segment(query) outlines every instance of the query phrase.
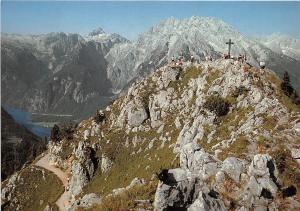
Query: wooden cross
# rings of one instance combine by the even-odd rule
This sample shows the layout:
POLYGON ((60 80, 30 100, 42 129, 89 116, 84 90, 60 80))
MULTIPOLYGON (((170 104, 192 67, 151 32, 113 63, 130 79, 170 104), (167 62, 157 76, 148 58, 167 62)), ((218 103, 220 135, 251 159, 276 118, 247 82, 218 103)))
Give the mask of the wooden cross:
POLYGON ((231 58, 230 53, 231 49, 231 45, 235 43, 231 42, 231 39, 228 40, 230 41, 225 43, 228 45, 228 57, 231 58))

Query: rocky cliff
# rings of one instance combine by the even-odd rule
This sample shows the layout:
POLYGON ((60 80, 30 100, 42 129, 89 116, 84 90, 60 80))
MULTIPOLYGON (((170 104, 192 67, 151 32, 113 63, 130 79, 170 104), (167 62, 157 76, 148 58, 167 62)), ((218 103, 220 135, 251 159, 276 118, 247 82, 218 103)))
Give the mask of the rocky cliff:
POLYGON ((49 143, 50 161, 71 173, 70 190, 75 197, 71 200, 70 211, 81 207, 89 207, 95 210, 126 210, 130 209, 161 210, 243 210, 257 209, 262 210, 296 210, 300 208, 299 190, 300 186, 299 156, 300 124, 300 108, 284 95, 280 88, 281 81, 272 71, 259 69, 238 61, 220 59, 212 62, 191 63, 187 62, 181 67, 167 65, 158 69, 145 78, 132 84, 126 95, 116 100, 103 111, 99 111, 95 116, 81 122, 74 131, 71 139, 63 138, 49 143), (95 204, 91 203, 96 194, 103 199, 95 204))
POLYGON ((4 106, 19 108, 27 111, 48 113, 65 114, 74 115, 74 119, 90 115, 96 108, 107 104, 111 99, 111 85, 106 72, 107 63, 105 59, 106 52, 115 44, 124 41, 113 36, 109 36, 104 40, 93 41, 93 37, 87 40, 77 34, 53 33, 43 35, 29 35, 27 36, 3 34, 1 38, 2 44, 1 53, 2 59, 1 63, 2 69, 2 101, 4 106))

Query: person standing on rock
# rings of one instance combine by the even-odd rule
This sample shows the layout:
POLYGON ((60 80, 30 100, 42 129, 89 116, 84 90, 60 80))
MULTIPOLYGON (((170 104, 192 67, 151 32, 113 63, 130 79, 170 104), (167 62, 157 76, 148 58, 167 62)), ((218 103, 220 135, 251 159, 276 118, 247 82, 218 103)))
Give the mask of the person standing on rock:
POLYGON ((247 60, 246 52, 243 56, 243 62, 246 62, 247 60))

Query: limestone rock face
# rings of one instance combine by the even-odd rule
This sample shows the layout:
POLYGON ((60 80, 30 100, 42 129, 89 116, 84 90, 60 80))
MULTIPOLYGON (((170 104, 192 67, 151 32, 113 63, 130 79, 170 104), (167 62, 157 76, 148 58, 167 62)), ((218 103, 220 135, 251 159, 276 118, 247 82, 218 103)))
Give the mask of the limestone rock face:
POLYGON ((233 157, 229 157, 222 162, 205 152, 200 146, 193 142, 183 145, 180 155, 180 162, 181 168, 164 170, 159 177, 160 181, 156 191, 154 204, 155 210, 175 209, 200 210, 227 210, 228 202, 226 198, 221 197, 224 193, 235 201, 239 201, 243 206, 237 208, 241 210, 247 210, 255 205, 260 207, 261 210, 271 209, 277 206, 281 203, 278 199, 271 203, 270 199, 274 199, 281 189, 280 182, 276 165, 271 156, 267 154, 259 154, 255 155, 251 163, 244 160, 233 157), (216 180, 209 181, 213 176, 216 180))
POLYGON ((70 192, 75 196, 79 194, 84 186, 87 185, 91 178, 92 178, 95 171, 95 158, 91 147, 89 147, 87 143, 83 141, 79 142, 78 147, 75 152, 75 159, 72 163, 71 172, 72 170, 72 177, 70 183, 70 192))
POLYGON ((166 116, 166 110, 167 112, 170 108, 171 104, 171 100, 173 96, 174 89, 170 89, 172 88, 166 90, 162 90, 157 94, 153 95, 150 99, 149 104, 150 117, 151 121, 151 126, 153 127, 157 127, 161 125, 162 123, 162 118, 166 116))

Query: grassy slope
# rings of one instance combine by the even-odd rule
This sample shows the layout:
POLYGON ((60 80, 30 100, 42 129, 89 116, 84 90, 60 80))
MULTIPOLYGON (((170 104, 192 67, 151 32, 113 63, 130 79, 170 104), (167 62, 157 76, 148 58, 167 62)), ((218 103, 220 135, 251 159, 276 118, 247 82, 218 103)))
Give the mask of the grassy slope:
MULTIPOLYGON (((43 210, 48 204, 55 207, 55 202, 60 196, 64 190, 62 182, 58 179, 56 175, 49 171, 38 167, 29 166, 21 170, 20 177, 21 179, 17 181, 16 188, 12 194, 12 199, 17 198, 19 201, 19 203, 22 207, 21 211, 31 211, 35 210, 36 211, 43 210), (44 170, 44 178, 43 176, 43 172, 44 170)), ((12 211, 16 210, 16 206, 8 205, 4 210, 12 210, 12 211)))

